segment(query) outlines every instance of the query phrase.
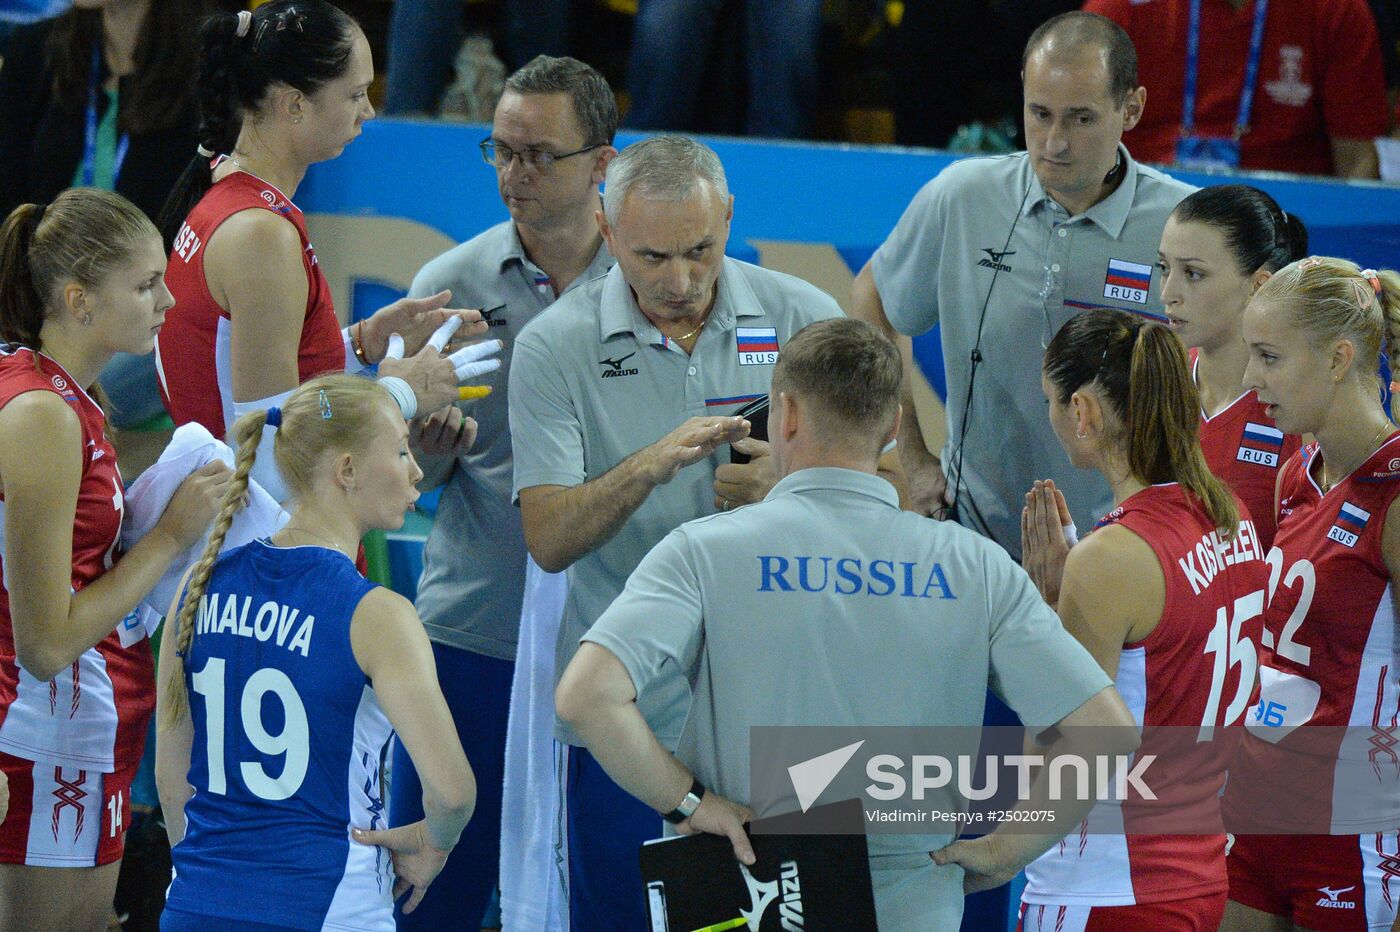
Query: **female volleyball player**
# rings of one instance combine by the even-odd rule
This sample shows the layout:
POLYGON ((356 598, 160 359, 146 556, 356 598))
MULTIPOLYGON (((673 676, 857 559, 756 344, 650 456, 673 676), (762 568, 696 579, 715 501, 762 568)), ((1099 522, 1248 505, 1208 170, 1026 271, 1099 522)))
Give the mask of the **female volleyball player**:
MULTIPOLYGON (((1113 678, 1139 725, 1189 727, 1191 740, 1242 719, 1252 691, 1267 579, 1265 555, 1257 533, 1228 487, 1209 472, 1198 443, 1199 401, 1181 342, 1166 328, 1119 311, 1091 311, 1073 317, 1051 341, 1044 358, 1043 385, 1054 430, 1075 467, 1099 470, 1112 489, 1115 507, 1085 539, 1067 551, 1054 485, 1037 482, 1022 517, 1027 567, 1066 625, 1113 678), (1198 553, 1230 555, 1205 566, 1198 553)), ((1163 764, 1156 777, 1171 776, 1171 812, 1184 824, 1213 826, 1216 833, 1166 835, 1134 830, 1135 811, 1125 804, 1119 834, 1073 833, 1028 867, 1021 922, 1026 930, 1215 930, 1225 907, 1227 880, 1218 799, 1226 761, 1207 744, 1199 754, 1163 764)), ((1104 819, 1105 803, 1089 819, 1104 819)))
POLYGON ((352 562, 361 538, 370 529, 397 529, 416 499, 421 472, 409 450, 407 426, 389 393, 372 381, 340 375, 317 378, 295 390, 281 407, 243 416, 231 432, 238 449, 235 472, 205 551, 169 614, 175 623, 162 642, 157 775, 176 871, 161 926, 168 930, 295 928, 393 929, 393 896, 413 888, 404 910, 410 913, 441 868, 473 811, 474 781, 438 683, 430 645, 411 602, 362 578, 352 562), (274 431, 276 460, 295 497, 289 523, 272 537, 217 555, 243 495, 265 425, 274 431), (386 830, 382 772, 394 732, 407 750, 422 783, 424 820, 386 830))
POLYGON ((8 778, 11 806, 0 827, 0 929, 103 929, 111 910, 130 812, 129 787, 142 753, 153 702, 152 656, 144 627, 127 614, 208 525, 230 476, 225 466, 212 464, 185 481, 154 530, 124 555, 117 552, 123 509, 123 486, 101 408, 88 391, 115 352, 147 353, 172 300, 161 279, 167 261, 158 234, 144 214, 117 194, 80 187, 63 192, 49 205, 25 204, 13 211, 0 229, 0 379, 0 510, 4 519, 0 558, 0 766, 8 778))
POLYGON ((1201 399, 1200 441, 1209 468, 1242 498, 1268 553, 1275 531, 1274 492, 1279 469, 1300 446, 1299 436, 1282 432, 1265 412, 1255 393, 1242 387, 1248 352, 1241 331, 1244 308, 1253 294, 1275 271, 1307 254, 1307 231, 1298 217, 1286 214, 1268 194, 1254 187, 1236 184, 1205 188, 1190 195, 1173 210, 1163 230, 1158 260, 1161 277, 1161 295, 1172 329, 1192 351, 1193 379, 1201 399))
POLYGON ((1241 759, 1232 767, 1225 805, 1232 825, 1246 820, 1254 830, 1316 834, 1238 834, 1229 856, 1230 900, 1224 928, 1233 932, 1294 929, 1343 930, 1391 929, 1400 892, 1400 844, 1394 831, 1377 834, 1374 819, 1393 825, 1400 806, 1400 769, 1390 748, 1400 706, 1400 655, 1392 581, 1400 567, 1400 436, 1380 403, 1376 374, 1381 353, 1400 351, 1400 274, 1362 269, 1342 259, 1309 257, 1283 268, 1261 287, 1246 309, 1243 329, 1250 353, 1245 380, 1283 431, 1316 437, 1283 467, 1278 487, 1279 525, 1270 559, 1270 588, 1259 704, 1251 714, 1241 759))
MULTIPOLYGON (((279 405, 298 384, 318 375, 384 362, 392 333, 402 334, 412 354, 454 313, 465 320, 464 336, 486 331, 478 311, 446 311, 450 293, 398 301, 342 333, 301 212, 292 200, 310 164, 336 158, 375 113, 367 98, 373 70, 369 46, 358 24, 325 0, 276 0, 251 12, 217 15, 204 24, 198 87, 201 147, 162 211, 162 228, 172 249, 168 282, 177 303, 156 347, 165 403, 177 423, 197 421, 221 438, 239 415, 279 405)), ((389 361, 379 374, 403 379, 394 392, 407 414, 435 412, 457 400, 457 379, 447 361, 432 349, 410 359, 389 361)), ((286 495, 272 462, 269 432, 255 478, 281 500, 286 495)), ((442 415, 460 426, 463 416, 455 409, 442 415)))

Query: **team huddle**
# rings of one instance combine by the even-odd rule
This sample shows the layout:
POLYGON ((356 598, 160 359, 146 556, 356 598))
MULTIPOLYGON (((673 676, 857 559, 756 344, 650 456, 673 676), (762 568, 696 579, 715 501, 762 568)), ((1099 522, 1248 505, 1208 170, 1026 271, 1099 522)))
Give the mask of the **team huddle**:
MULTIPOLYGON (((0 688, 0 928, 106 928, 149 723, 156 720, 155 779, 175 862, 162 929, 477 929, 496 891, 506 929, 651 929, 637 849, 666 832, 723 834, 751 865, 751 726, 981 726, 990 690, 1054 757, 1092 731, 1123 755, 1159 725, 1238 735, 1232 755, 1197 757, 1179 801, 1240 833, 1089 832, 1093 799, 1058 803, 1070 834, 870 834, 868 866, 881 930, 957 929, 966 892, 1001 886, 1024 869, 1023 930, 1393 930, 1400 893, 1400 639, 1391 580, 1400 564, 1400 439, 1378 371, 1400 351, 1400 274, 1309 254, 1305 224, 1262 190, 1237 183, 1197 190, 1134 160, 1120 141, 1146 107, 1131 41, 1105 18, 1070 12, 1039 27, 1023 57, 1027 152, 957 162, 926 185, 854 282, 848 308, 810 283, 725 256, 735 200, 715 152, 679 135, 614 147, 618 108, 603 77, 578 60, 540 56, 508 79, 482 150, 511 217, 425 265, 406 297, 342 329, 294 193, 311 164, 336 158, 370 116, 371 51, 357 23, 325 0, 278 0, 201 26, 200 145, 156 224, 117 194, 81 187, 15 210, 0 228, 0 688), (127 489, 95 379, 114 354, 152 352, 176 435, 159 462, 127 489), (366 579, 362 538, 401 526, 423 490, 443 488, 414 602, 366 579), (931 451, 912 407, 910 340, 938 324, 947 372, 947 444, 931 451)), ((1043 773, 1020 805, 1045 802, 1043 773)))

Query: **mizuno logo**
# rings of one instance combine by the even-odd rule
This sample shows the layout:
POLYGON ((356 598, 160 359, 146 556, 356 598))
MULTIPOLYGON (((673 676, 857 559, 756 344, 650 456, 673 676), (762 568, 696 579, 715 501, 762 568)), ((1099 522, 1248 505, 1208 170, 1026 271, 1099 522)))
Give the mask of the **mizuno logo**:
POLYGON ((1342 909, 1355 909, 1357 905, 1353 902, 1338 901, 1338 897, 1342 894, 1347 893, 1356 889, 1355 885, 1344 888, 1336 888, 1324 887, 1317 890, 1325 896, 1317 901, 1316 906, 1323 908, 1342 909))
POLYGON ((623 363, 636 355, 635 351, 617 359, 610 358, 598 361, 600 365, 608 367, 600 373, 602 378, 612 378, 635 375, 640 371, 636 368, 623 368, 623 363))
POLYGON ((494 327, 507 326, 509 322, 503 319, 497 319, 493 316, 507 307, 503 304, 489 309, 484 309, 480 312, 483 321, 487 323, 489 327, 494 327))
POLYGON ((980 267, 992 268, 997 271, 1007 272, 1011 272, 1013 269, 1002 261, 1005 257, 1016 254, 1014 250, 1006 251, 998 251, 989 248, 985 248, 981 250, 987 254, 987 258, 982 259, 976 264, 980 267))
POLYGON ((798 867, 794 861, 785 861, 780 866, 781 876, 779 880, 761 882, 756 880, 744 863, 739 865, 748 887, 751 902, 749 910, 739 910, 750 932, 759 932, 763 917, 770 905, 779 898, 781 880, 781 901, 779 905, 781 928, 787 932, 800 932, 805 929, 805 925, 798 867))

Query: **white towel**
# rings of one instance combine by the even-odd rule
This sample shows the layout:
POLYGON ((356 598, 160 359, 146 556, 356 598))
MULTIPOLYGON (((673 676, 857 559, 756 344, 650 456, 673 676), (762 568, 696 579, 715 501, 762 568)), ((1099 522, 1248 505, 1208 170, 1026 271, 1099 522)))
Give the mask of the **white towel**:
MULTIPOLYGON (((201 424, 189 423, 178 428, 157 462, 147 469, 126 492, 122 544, 128 550, 156 525, 176 491, 185 478, 216 458, 233 468, 234 456, 230 446, 213 437, 201 424)), ((275 533, 290 517, 263 488, 250 478, 248 491, 249 503, 236 514, 220 552, 275 533)), ((173 600, 184 573, 201 555, 208 539, 207 531, 197 544, 177 557, 137 610, 151 635, 173 600)))
POLYGON ((553 741, 555 644, 567 593, 566 574, 547 574, 528 558, 520 630, 512 688, 505 753, 500 876, 502 932, 569 932, 567 886, 568 872, 563 793, 567 748, 553 741))

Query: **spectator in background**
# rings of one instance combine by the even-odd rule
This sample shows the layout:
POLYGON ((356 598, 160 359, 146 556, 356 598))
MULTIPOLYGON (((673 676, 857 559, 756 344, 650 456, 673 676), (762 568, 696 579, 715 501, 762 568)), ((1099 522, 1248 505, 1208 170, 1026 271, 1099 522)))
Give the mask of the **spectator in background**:
MULTIPOLYGON (((5 65, 0 70, 0 216, 24 202, 48 202, 70 185, 96 187, 120 192, 153 220, 196 145, 197 118, 193 103, 196 45, 189 24, 214 9, 210 0, 81 0, 59 17, 16 29, 6 45, 5 65)), ((116 427, 134 426, 162 412, 153 357, 119 353, 104 371, 100 380, 112 401, 112 422, 116 427)))
MULTIPOLYGON (((384 113, 388 115, 436 113, 440 97, 452 76, 454 60, 464 37, 462 10, 463 0, 394 0, 389 27, 388 68, 384 113)), ((568 44, 569 0, 504 0, 502 7, 502 51, 509 69, 519 68, 538 55, 563 56, 568 44)))
POLYGON ((1386 94, 1376 20, 1364 0, 1272 0, 1088 0, 1084 9, 1107 16, 1123 26, 1138 49, 1141 75, 1152 102, 1140 124, 1124 139, 1138 157, 1151 162, 1371 178, 1378 177, 1378 157, 1373 140, 1387 131, 1386 94), (1199 53, 1190 55, 1192 33, 1198 36, 1199 53), (1198 27, 1192 28, 1193 10, 1198 10, 1198 27))
MULTIPOLYGON (((633 105, 624 123, 631 128, 670 131, 695 131, 694 117, 723 0, 639 0, 627 84, 633 105)), ((749 97, 744 127, 750 135, 783 138, 800 138, 808 135, 818 94, 818 48, 822 23, 822 0, 749 0, 745 4, 745 57, 749 97)))

